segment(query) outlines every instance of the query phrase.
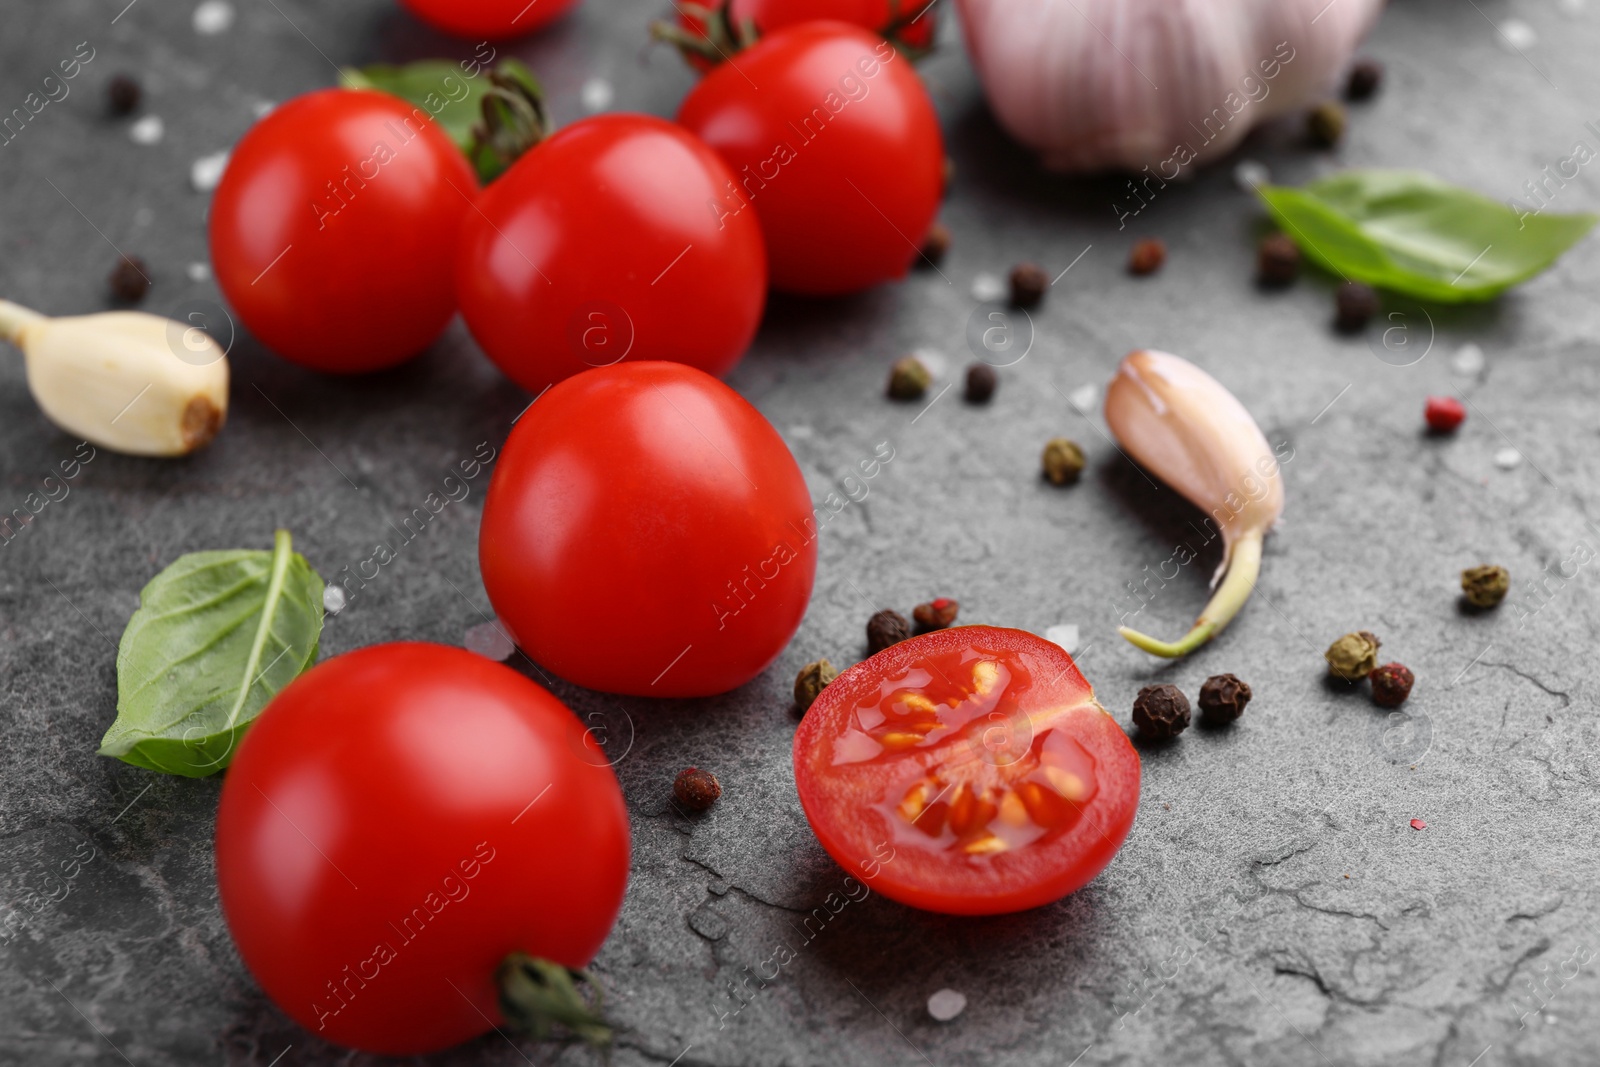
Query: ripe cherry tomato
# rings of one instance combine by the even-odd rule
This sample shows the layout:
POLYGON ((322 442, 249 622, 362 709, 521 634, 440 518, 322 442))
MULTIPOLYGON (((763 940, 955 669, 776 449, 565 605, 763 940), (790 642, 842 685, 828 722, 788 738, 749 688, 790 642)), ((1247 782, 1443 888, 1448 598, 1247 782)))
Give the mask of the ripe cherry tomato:
POLYGON ((1023 631, 974 626, 943 630, 896 644, 839 675, 808 709, 794 739, 794 767, 801 804, 821 843, 835 860, 888 897, 918 908, 953 914, 992 914, 1028 909, 1054 901, 1086 884, 1109 863, 1131 829, 1140 791, 1140 761, 1126 735, 1100 705, 1066 651, 1023 631))
POLYGON ((473 39, 501 39, 529 33, 553 21, 576 5, 577 0, 455 0, 401 0, 402 4, 418 18, 448 34, 473 39))
POLYGON ((577 719, 552 694, 512 670, 462 649, 415 642, 363 648, 315 666, 276 697, 246 735, 223 783, 216 832, 216 863, 222 908, 241 955, 266 994, 308 1030, 341 1045, 393 1055, 421 1054, 452 1045, 500 1024, 495 969, 514 950, 578 969, 589 962, 616 920, 630 867, 627 813, 614 774, 577 719))
POLYGON ((937 210, 942 191, 943 147, 935 110, 911 62, 873 32, 838 22, 809 22, 778 31, 707 74, 685 99, 677 119, 717 151, 736 174, 738 184, 724 190, 714 211, 728 227, 751 212, 758 217, 765 236, 773 286, 786 291, 817 295, 855 292, 905 274, 937 210))
POLYGON ((480 534, 480 565, 486 590, 503 623, 529 656, 568 680, 602 691, 655 696, 706 696, 730 690, 754 678, 783 650, 803 619, 816 566, 817 525, 802 474, 780 436, 754 407, 716 379, 679 363, 630 362, 586 372, 554 386, 519 419, 506 443, 486 496, 480 534))
POLYGON ((716 154, 682 128, 653 116, 610 114, 579 121, 533 149, 484 192, 462 230, 457 272, 460 307, 475 338, 502 370, 531 393, 586 369, 623 360, 672 360, 722 376, 738 362, 759 325, 765 299, 766 261, 759 223, 751 214, 719 220, 716 206, 733 177, 716 154))
POLYGON ((391 366, 418 354, 439 334, 454 313, 453 256, 461 221, 477 191, 477 180, 465 157, 422 109, 379 92, 326 88, 276 107, 249 131, 234 150, 210 208, 210 253, 219 286, 246 326, 268 347, 294 362, 329 372, 363 372, 391 366))
MULTIPOLYGON (((725 20, 731 33, 741 32, 747 23, 754 26, 758 34, 767 34, 805 21, 836 20, 872 30, 913 52, 922 52, 932 47, 935 38, 937 17, 925 0, 766 0, 714 0, 710 5, 718 9, 715 17, 725 20)), ((679 26, 701 37, 705 37, 705 20, 679 7, 679 26)), ((690 53, 687 58, 692 65, 703 71, 729 57, 719 56, 713 48, 709 57, 690 53)))

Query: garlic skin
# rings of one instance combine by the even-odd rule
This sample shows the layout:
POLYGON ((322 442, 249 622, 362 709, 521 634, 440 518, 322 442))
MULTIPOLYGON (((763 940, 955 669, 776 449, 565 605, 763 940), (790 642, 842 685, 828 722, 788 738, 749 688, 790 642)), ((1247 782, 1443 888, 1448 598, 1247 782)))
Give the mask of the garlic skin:
POLYGON ((1166 0, 957 0, 966 46, 994 114, 1013 137, 1037 151, 1048 169, 1066 172, 1151 168, 1150 173, 1170 182, 1189 165, 1226 156, 1259 122, 1309 106, 1330 90, 1382 10, 1384 0, 1166 0))
POLYGON ((224 351, 204 332, 166 318, 139 312, 111 312, 76 317, 50 318, 8 302, 0 301, 0 334, 24 351, 29 387, 45 416, 67 432, 108 450, 140 456, 183 456, 209 443, 225 422, 228 400, 229 369, 224 351))
POLYGON ((1279 459, 1246 409, 1224 386, 1191 362, 1161 351, 1138 350, 1125 357, 1106 392, 1104 418, 1124 452, 1203 511, 1223 536, 1224 559, 1212 582, 1217 590, 1189 633, 1177 642, 1160 642, 1125 627, 1118 630, 1129 641, 1151 653, 1169 658, 1185 655, 1221 631, 1248 599, 1258 577, 1264 536, 1280 518, 1285 502, 1279 459))

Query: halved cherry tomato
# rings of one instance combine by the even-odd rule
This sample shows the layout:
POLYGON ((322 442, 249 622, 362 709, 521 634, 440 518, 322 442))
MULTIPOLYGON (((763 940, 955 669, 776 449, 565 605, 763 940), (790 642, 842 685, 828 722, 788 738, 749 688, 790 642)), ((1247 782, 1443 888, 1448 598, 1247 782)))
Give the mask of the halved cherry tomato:
POLYGON ((501 39, 530 33, 553 21, 575 6, 578 0, 400 0, 417 17, 444 32, 460 37, 476 39, 501 39))
POLYGON ((936 112, 911 61, 874 32, 840 22, 807 22, 778 31, 708 73, 684 100, 677 118, 721 156, 736 177, 709 207, 721 224, 730 227, 753 211, 764 233, 773 287, 788 292, 818 295, 852 293, 906 274, 933 219, 942 194, 944 154, 936 112))
POLYGON ((1108 865, 1132 827, 1140 790, 1140 758, 1124 732, 1094 698, 1092 689, 1064 649, 1024 631, 972 625, 943 630, 897 644, 842 673, 812 704, 795 735, 793 759, 801 804, 821 843, 834 859, 884 895, 914 907, 952 914, 994 914, 1048 904, 1083 886, 1108 865))

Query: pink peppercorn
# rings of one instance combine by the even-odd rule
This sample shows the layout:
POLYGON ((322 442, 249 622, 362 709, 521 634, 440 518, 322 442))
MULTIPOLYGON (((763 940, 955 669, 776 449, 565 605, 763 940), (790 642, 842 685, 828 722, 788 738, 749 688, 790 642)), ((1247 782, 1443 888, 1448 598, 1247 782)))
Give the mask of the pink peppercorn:
POLYGON ((1437 433, 1451 433, 1459 427, 1466 417, 1465 407, 1457 398, 1431 396, 1427 398, 1425 409, 1425 419, 1430 430, 1437 433))

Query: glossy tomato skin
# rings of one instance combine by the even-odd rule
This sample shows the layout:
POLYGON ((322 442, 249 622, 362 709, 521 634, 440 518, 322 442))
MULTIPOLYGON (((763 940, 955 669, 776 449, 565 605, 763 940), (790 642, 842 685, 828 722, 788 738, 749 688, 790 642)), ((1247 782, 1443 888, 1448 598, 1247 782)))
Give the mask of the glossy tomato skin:
POLYGON ((552 387, 518 420, 498 460, 484 506, 480 535, 480 565, 486 590, 502 622, 529 656, 570 681, 601 691, 664 697, 704 696, 725 692, 754 678, 782 651, 803 619, 815 574, 817 525, 803 477, 782 439, 758 411, 727 386, 692 368, 665 362, 625 363, 580 374, 552 387))
POLYGON ((463 38, 495 40, 523 35, 542 28, 576 6, 578 0, 538 0, 537 4, 525 0, 401 0, 402 4, 418 18, 443 32, 463 38))
POLYGON ((268 996, 309 1031, 341 1045, 384 1054, 418 1054, 448 1047, 500 1024, 494 970, 515 949, 577 968, 588 964, 614 923, 630 867, 627 815, 614 773, 577 720, 553 695, 515 671, 460 648, 401 642, 352 651, 314 667, 277 696, 248 732, 224 780, 216 831, 217 875, 223 911, 243 959, 268 996))
POLYGON ((798 797, 821 844, 837 862, 876 891, 910 906, 950 914, 998 914, 1046 905, 1085 885, 1110 862, 1131 829, 1139 798, 1141 762, 1128 737, 1098 703, 1068 654, 1056 645, 1023 631, 973 625, 938 631, 894 645, 844 672, 812 704, 795 735, 793 754, 798 797))
MULTIPOLYGON (((924 50, 932 46, 936 34, 937 16, 925 3, 919 15, 915 0, 807 0, 731 0, 730 20, 736 27, 750 23, 763 35, 806 21, 827 20, 841 21, 883 34, 913 49, 924 50)), ((704 21, 680 7, 678 24, 704 36, 704 21)), ((692 55, 690 62, 702 71, 715 63, 692 55)))
POLYGON ((943 189, 943 145, 935 110, 911 62, 873 32, 838 22, 810 22, 780 30, 708 73, 684 100, 677 119, 717 151, 736 174, 738 184, 723 197, 720 210, 728 223, 753 211, 765 234, 773 287, 793 293, 823 295, 857 292, 906 273, 936 212, 943 189))
POLYGON ((483 193, 462 231, 457 272, 460 307, 475 338, 503 372, 534 394, 569 375, 622 360, 672 360, 721 376, 741 358, 760 322, 766 291, 766 258, 759 222, 752 216, 719 219, 716 207, 733 177, 716 154, 682 128, 655 117, 618 112, 573 123, 525 155, 483 193))
POLYGON ((247 328, 278 355, 317 370, 340 373, 365 372, 392 366, 416 355, 435 339, 454 313, 453 252, 461 221, 477 191, 476 177, 461 153, 423 110, 386 94, 362 90, 328 89, 303 95, 276 108, 255 125, 236 146, 212 202, 209 218, 211 258, 220 288, 247 328))

